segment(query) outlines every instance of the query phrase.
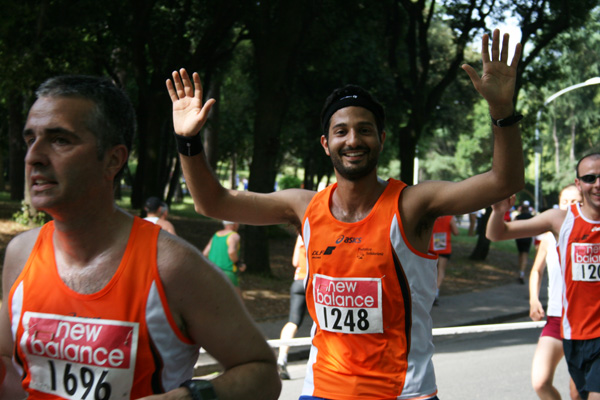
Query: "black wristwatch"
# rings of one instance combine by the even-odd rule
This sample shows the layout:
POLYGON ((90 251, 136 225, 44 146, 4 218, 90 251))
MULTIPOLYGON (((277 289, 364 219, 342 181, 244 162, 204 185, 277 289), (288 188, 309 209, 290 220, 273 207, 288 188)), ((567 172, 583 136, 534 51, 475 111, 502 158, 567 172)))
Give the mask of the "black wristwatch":
POLYGON ((515 124, 524 118, 522 114, 512 113, 514 114, 508 117, 496 120, 495 119, 491 117, 492 124, 502 128, 503 127, 507 127, 515 124))
POLYGON ((193 400, 218 400, 217 396, 214 390, 214 388, 211 382, 207 380, 195 380, 191 379, 182 383, 179 387, 184 387, 188 389, 190 393, 193 400))

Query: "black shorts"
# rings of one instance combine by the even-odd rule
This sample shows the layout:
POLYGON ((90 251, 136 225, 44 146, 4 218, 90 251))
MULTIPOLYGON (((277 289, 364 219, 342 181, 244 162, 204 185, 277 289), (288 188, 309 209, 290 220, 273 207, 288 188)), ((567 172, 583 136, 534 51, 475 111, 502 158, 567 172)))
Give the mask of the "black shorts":
POLYGON ((596 392, 600 393, 600 338, 585 340, 573 340, 563 339, 563 346, 565 357, 570 375, 573 380, 582 399, 588 399, 588 392, 596 392))
POLYGON ((294 280, 290 288, 290 305, 289 316, 288 321, 294 323, 297 327, 302 323, 304 316, 307 310, 306 303, 306 299, 304 285, 303 280, 294 280))
POLYGON ((532 242, 532 238, 522 238, 518 239, 515 239, 516 244, 519 252, 522 253, 524 252, 529 253, 531 246, 532 242))

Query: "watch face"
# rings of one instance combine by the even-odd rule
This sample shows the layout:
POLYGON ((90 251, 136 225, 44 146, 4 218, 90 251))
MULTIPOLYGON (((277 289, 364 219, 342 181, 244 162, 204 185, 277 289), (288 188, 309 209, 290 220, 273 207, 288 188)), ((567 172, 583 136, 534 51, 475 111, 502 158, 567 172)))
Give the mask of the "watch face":
POLYGON ((189 380, 180 385, 185 387, 189 390, 193 400, 218 400, 213 386, 211 382, 206 380, 189 380))

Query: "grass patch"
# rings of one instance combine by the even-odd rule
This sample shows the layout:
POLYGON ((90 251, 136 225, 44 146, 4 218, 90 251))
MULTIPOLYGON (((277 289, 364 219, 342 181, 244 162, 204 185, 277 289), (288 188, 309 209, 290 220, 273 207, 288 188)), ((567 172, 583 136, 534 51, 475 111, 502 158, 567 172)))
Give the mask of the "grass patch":
MULTIPOLYGON (((474 248, 478 239, 478 235, 472 236, 468 236, 468 229, 459 227, 459 236, 452 236, 452 242, 453 244, 457 243, 465 246, 474 248)), ((516 245, 513 239, 508 240, 500 241, 490 243, 490 249, 495 249, 504 252, 511 253, 517 255, 517 250, 516 245)))

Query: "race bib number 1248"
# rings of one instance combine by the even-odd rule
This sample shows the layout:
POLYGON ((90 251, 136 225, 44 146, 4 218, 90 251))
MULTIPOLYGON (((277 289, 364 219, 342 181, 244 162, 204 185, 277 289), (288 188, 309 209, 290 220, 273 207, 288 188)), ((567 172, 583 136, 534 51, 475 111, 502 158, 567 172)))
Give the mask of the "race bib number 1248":
POLYGON ((381 302, 382 298, 381 278, 336 278, 323 275, 315 274, 313 278, 313 293, 316 313, 320 328, 327 331, 354 334, 383 333, 382 310, 381 302))

